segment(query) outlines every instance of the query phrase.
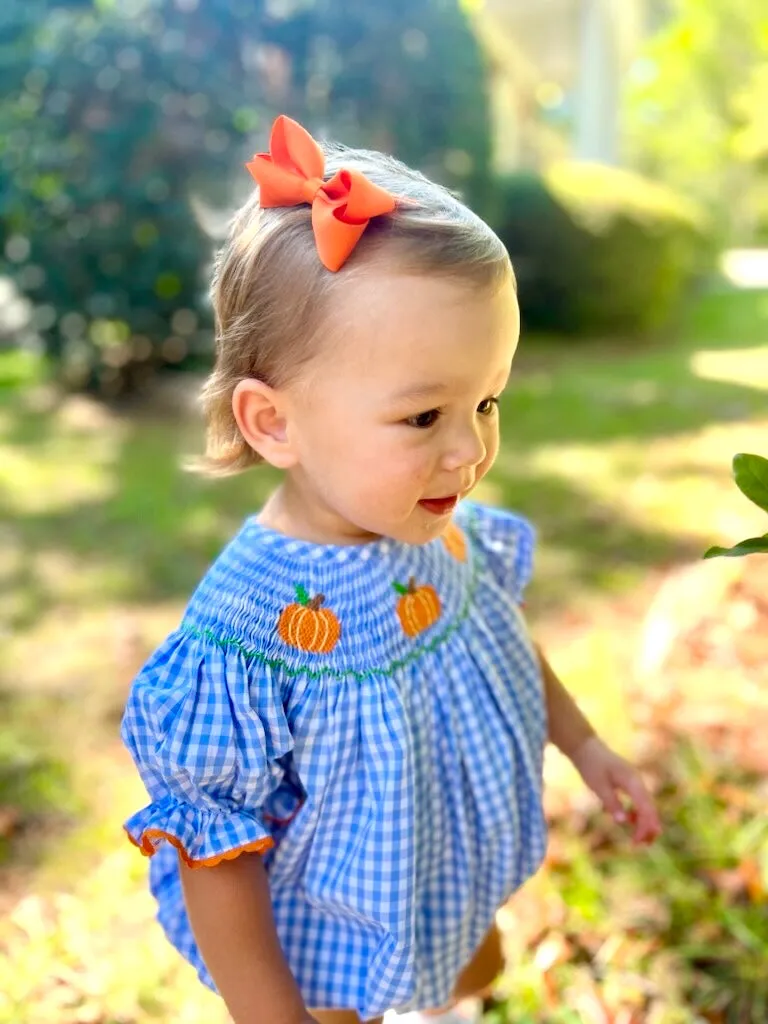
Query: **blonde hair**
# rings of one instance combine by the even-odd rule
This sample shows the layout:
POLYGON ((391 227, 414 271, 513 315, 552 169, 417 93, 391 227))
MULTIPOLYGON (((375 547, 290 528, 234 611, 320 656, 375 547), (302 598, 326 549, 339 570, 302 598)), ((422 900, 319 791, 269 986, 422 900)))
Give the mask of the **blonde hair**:
POLYGON ((216 357, 214 368, 203 389, 202 400, 207 422, 206 454, 192 468, 213 475, 231 475, 258 464, 262 459, 244 440, 231 409, 234 387, 243 379, 258 379, 278 389, 293 381, 318 350, 318 339, 332 309, 334 293, 357 268, 385 262, 404 273, 450 276, 490 290, 513 278, 507 250, 491 229, 446 189, 393 158, 376 152, 325 144, 327 178, 341 167, 355 167, 402 200, 394 213, 372 220, 348 262, 337 274, 327 271, 319 260, 311 227, 311 207, 260 209, 258 188, 234 217, 227 241, 216 259, 211 295, 215 317, 216 357))

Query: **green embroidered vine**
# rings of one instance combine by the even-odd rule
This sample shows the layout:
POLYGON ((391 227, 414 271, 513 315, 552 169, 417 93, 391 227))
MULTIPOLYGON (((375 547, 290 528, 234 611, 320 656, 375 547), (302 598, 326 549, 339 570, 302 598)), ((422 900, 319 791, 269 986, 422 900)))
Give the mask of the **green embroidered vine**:
MULTIPOLYGON (((312 668, 306 666, 296 667, 279 658, 271 658, 258 651, 249 648, 236 638, 220 637, 211 630, 182 625, 180 632, 190 636, 209 640, 224 650, 237 650, 245 658, 273 669, 278 669, 291 677, 302 676, 312 679, 328 678, 343 679, 351 678, 361 682, 373 676, 391 677, 396 672, 413 663, 423 656, 432 653, 453 635, 468 615, 479 578, 478 558, 474 558, 470 583, 461 606, 452 622, 429 642, 416 647, 405 656, 394 661, 388 667, 373 667, 364 671, 352 669, 312 668)), ((474 525, 473 516, 467 524, 470 531, 474 525)))

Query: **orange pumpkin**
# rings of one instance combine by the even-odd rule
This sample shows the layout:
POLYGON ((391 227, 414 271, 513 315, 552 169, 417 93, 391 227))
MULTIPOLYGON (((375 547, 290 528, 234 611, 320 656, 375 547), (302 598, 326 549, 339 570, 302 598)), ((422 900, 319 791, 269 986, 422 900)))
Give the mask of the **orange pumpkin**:
POLYGON ((463 532, 452 520, 447 526, 441 537, 449 553, 458 561, 465 562, 467 558, 467 543, 463 532))
POLYGON ((330 653, 338 642, 341 634, 341 627, 338 619, 331 609, 321 607, 325 599, 322 593, 311 598, 303 587, 299 584, 296 588, 297 601, 288 606, 282 611, 278 623, 278 633, 285 643, 300 650, 313 653, 330 653))
POLYGON ((441 604, 437 593, 431 585, 417 586, 414 577, 410 577, 407 587, 399 583, 394 584, 396 590, 401 596, 397 606, 397 612, 403 629, 407 636, 414 637, 429 628, 439 619, 441 612, 441 604))

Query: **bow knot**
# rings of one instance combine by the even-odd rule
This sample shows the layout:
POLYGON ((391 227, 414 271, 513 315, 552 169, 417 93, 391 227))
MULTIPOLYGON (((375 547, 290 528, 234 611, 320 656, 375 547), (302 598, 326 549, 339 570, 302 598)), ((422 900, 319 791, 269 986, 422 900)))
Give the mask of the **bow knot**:
POLYGON ((321 263, 331 271, 338 271, 356 246, 372 217, 390 213, 395 209, 396 199, 392 194, 371 182, 362 172, 352 169, 341 169, 327 182, 323 179, 325 160, 322 149, 304 128, 288 117, 281 115, 274 122, 270 138, 269 153, 256 154, 246 167, 260 188, 260 203, 263 208, 309 204, 312 208, 312 224, 321 263))
MULTIPOLYGON (((301 191, 303 202, 311 205, 320 189, 324 187, 324 182, 322 178, 316 177, 312 177, 306 179, 301 182, 301 191)), ((262 203, 263 205, 263 196, 262 203)))

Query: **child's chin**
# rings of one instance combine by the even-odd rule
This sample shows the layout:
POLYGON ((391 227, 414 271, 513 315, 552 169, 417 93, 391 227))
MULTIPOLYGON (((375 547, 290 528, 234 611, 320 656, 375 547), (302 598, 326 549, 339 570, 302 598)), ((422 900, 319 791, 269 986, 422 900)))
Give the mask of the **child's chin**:
POLYGON ((393 539, 416 546, 428 544, 443 534, 450 520, 449 516, 425 518, 423 511, 421 515, 416 517, 404 528, 392 534, 393 539))

